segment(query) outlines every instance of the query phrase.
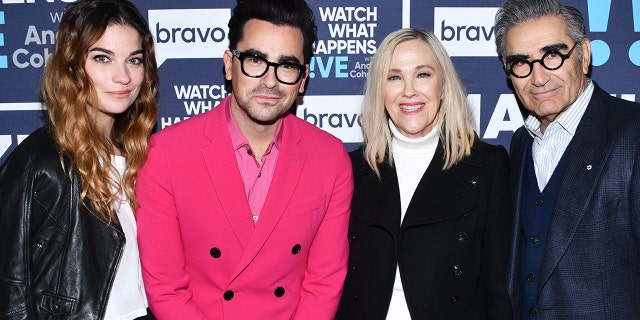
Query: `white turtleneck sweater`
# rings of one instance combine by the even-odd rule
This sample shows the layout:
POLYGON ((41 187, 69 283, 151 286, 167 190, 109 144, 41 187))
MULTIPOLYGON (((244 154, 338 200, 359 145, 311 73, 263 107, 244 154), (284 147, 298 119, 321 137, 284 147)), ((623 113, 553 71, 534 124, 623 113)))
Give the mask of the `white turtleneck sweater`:
MULTIPOLYGON (((401 221, 403 221, 406 212, 417 186, 422 178, 433 157, 439 141, 439 133, 437 129, 433 130, 423 137, 416 139, 405 137, 400 133, 390 119, 389 124, 392 135, 391 152, 396 170, 399 186, 401 205, 401 221)), ((392 297, 388 313, 386 318, 397 320, 404 319, 411 320, 404 295, 398 267, 397 267, 392 297)))

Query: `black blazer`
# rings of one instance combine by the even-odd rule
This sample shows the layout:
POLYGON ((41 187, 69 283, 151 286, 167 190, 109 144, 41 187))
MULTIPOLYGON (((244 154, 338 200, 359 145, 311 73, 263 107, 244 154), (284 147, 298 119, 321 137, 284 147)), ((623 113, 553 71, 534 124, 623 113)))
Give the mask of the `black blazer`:
POLYGON ((506 284, 511 216, 508 157, 505 148, 478 141, 474 144, 471 155, 449 170, 443 171, 443 149, 440 142, 432 161, 418 185, 401 226, 399 188, 395 168, 385 164, 380 164, 381 182, 363 159, 362 148, 351 153, 355 185, 349 231, 350 248, 349 267, 337 319, 386 319, 395 277, 396 265, 399 260, 404 291, 412 319, 511 319, 512 315, 506 284))

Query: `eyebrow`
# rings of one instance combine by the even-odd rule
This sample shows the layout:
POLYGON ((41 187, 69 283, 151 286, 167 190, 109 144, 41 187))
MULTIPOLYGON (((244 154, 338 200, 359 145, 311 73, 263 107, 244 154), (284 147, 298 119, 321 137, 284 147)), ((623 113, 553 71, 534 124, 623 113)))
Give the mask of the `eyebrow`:
POLYGON ((566 49, 570 47, 567 44, 563 43, 557 43, 555 44, 549 45, 542 48, 540 51, 544 53, 551 51, 558 51, 561 49, 566 49))
MULTIPOLYGON (((414 70, 426 69, 435 70, 437 69, 433 66, 426 64, 422 64, 424 65, 420 65, 416 66, 413 70, 416 71, 414 70)), ((391 68, 390 67, 389 72, 401 72, 402 70, 398 68, 391 68)))
MULTIPOLYGON (((277 63, 296 63, 300 64, 300 60, 297 57, 293 56, 284 55, 279 57, 277 63)), ((245 53, 257 56, 263 58, 267 60, 267 55, 262 52, 258 50, 253 49, 249 49, 243 52, 245 52, 245 53)))
MULTIPOLYGON (((564 43, 556 43, 554 44, 549 45, 542 47, 539 51, 543 54, 544 54, 551 51, 558 51, 561 49, 566 49, 570 46, 564 43)), ((530 57, 529 55, 521 54, 513 54, 515 55, 510 55, 505 58, 505 61, 508 63, 516 61, 525 60, 529 59, 530 57)))
MULTIPOLYGON (((97 47, 90 49, 89 52, 101 52, 110 55, 114 55, 116 54, 112 51, 104 48, 98 47, 97 47)), ((145 52, 141 49, 140 49, 130 53, 129 56, 133 56, 135 55, 142 54, 145 52)))

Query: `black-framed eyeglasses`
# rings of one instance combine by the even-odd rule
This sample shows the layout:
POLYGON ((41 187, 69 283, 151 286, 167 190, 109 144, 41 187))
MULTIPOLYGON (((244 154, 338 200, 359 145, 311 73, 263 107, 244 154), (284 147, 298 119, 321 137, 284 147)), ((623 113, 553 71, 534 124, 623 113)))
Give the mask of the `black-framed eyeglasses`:
POLYGON ((283 84, 292 85, 297 83, 301 78, 306 67, 304 65, 292 62, 286 62, 278 63, 270 62, 263 57, 234 49, 231 53, 241 61, 241 70, 244 75, 254 78, 261 78, 268 70, 269 66, 274 67, 276 79, 283 84))
POLYGON ((524 59, 513 60, 510 65, 505 66, 506 75, 510 74, 518 78, 527 78, 532 72, 534 63, 539 62, 546 70, 556 70, 562 67, 565 60, 569 58, 579 42, 576 42, 569 52, 567 54, 563 54, 556 50, 547 51, 541 58, 529 61, 524 59))

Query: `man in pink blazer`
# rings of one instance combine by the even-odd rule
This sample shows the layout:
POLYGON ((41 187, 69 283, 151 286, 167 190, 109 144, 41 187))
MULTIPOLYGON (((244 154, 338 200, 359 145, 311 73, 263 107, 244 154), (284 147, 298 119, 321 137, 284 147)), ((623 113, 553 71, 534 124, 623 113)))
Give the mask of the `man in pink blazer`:
POLYGON ((140 253, 146 290, 153 313, 159 319, 333 319, 339 301, 346 272, 348 250, 347 231, 353 185, 350 161, 340 140, 289 113, 298 93, 303 93, 316 32, 312 11, 303 0, 238 1, 229 25, 230 50, 224 53, 225 76, 232 84, 232 94, 211 111, 166 128, 152 137, 148 160, 139 174, 136 187, 140 205, 137 215, 140 253))

